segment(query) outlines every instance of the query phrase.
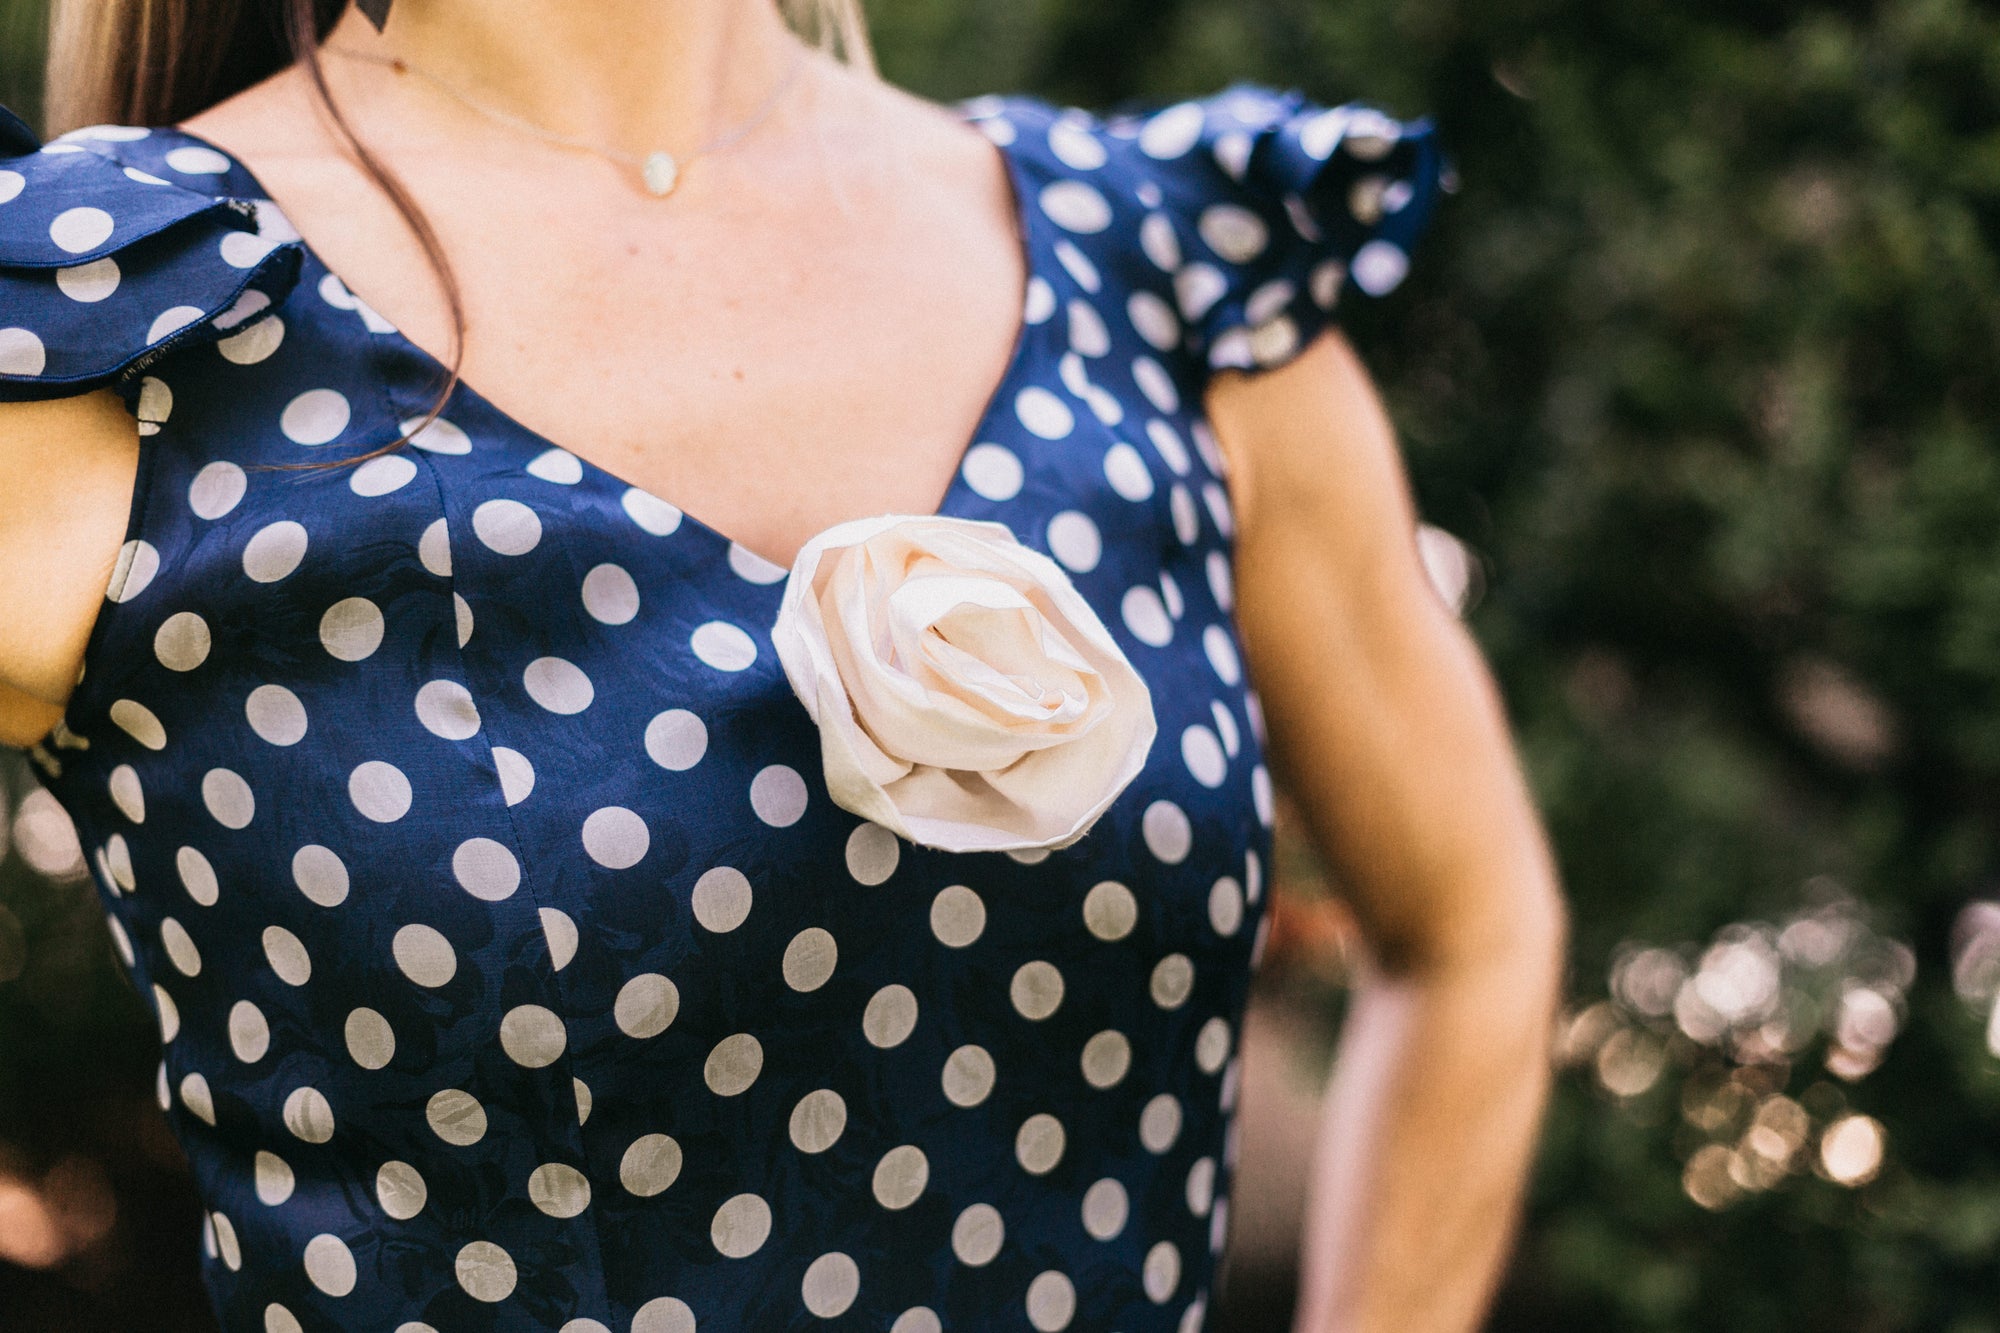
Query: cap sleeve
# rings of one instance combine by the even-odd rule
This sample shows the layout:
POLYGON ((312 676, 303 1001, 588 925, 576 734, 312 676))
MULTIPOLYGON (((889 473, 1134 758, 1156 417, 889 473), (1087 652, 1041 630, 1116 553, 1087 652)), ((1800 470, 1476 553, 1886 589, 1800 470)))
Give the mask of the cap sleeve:
MULTIPOLYGON (((1399 285, 1408 270, 1411 251, 1450 177, 1429 120, 1401 121, 1360 102, 1329 107, 1292 92, 1239 83, 1218 94, 1132 117, 1139 153, 1153 160, 1164 213, 1174 224, 1174 292, 1189 333, 1189 348, 1212 368, 1269 368, 1289 361, 1335 317, 1336 308, 1352 292, 1381 297, 1399 285)), ((1152 252, 1163 248, 1157 235, 1143 238, 1152 252)))
POLYGON ((216 340, 259 319, 288 294, 298 277, 302 249, 296 241, 258 235, 258 209, 252 202, 193 191, 122 163, 91 145, 146 133, 102 126, 41 147, 18 117, 0 116, 0 402, 52 398, 130 382, 140 370, 172 351, 216 340))

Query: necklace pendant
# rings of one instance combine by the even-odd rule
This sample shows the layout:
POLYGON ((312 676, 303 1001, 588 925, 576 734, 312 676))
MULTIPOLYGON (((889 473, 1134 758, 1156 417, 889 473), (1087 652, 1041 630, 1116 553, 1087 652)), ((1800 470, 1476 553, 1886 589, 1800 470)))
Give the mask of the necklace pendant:
POLYGON ((672 154, 658 150, 645 156, 642 168, 642 175, 645 186, 653 196, 662 197, 671 193, 677 185, 679 173, 679 165, 672 154))

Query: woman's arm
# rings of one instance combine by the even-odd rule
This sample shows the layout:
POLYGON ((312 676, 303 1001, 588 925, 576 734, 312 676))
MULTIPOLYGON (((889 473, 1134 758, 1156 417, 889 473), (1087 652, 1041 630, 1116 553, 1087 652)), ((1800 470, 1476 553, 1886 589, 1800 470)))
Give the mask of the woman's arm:
POLYGON ((45 402, 0 404, 0 744, 27 746, 41 739, 58 720, 72 689, 124 535, 137 469, 139 443, 132 417, 113 393, 103 391, 45 402))
POLYGON ((1307 1219, 1298 1333, 1446 1333, 1477 1327, 1509 1243, 1548 1081, 1547 1044, 1563 955, 1564 915, 1550 857, 1510 743, 1500 701, 1473 642, 1430 586, 1415 545, 1416 518, 1392 431, 1366 373, 1341 335, 1327 333, 1286 366, 1254 376, 1220 374, 1208 394, 1208 412, 1231 469, 1237 528, 1238 623, 1270 729, 1271 758, 1361 921, 1371 959, 1357 988, 1326 1106, 1307 1219))

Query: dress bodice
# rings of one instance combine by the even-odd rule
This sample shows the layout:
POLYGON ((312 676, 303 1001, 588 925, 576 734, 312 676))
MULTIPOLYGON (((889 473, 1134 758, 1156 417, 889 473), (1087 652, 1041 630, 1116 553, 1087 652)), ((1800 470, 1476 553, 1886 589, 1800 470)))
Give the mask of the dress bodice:
POLYGON ((355 466, 308 467, 390 443, 425 416, 440 367, 359 300, 302 242, 239 162, 180 130, 92 127, 40 148, 1 128, 0 399, 117 388, 144 437, 128 534, 66 718, 37 757, 88 848, 117 949, 161 1022, 160 1099, 187 1150, 207 1212, 205 1273, 226 1329, 679 1333, 796 1328, 1198 1330, 1225 1232, 1237 1027, 1262 926, 1272 793, 1231 617, 1231 502, 1200 400, 1210 372, 1289 360, 1345 295, 1394 287, 1440 176, 1427 127, 1247 86, 1143 115, 1099 118, 1018 96, 962 104, 1007 156, 1032 276, 1019 344, 941 509, 999 523, 1062 565, 1149 685, 1160 729, 1146 768, 1084 839, 1054 854, 947 853, 905 843, 826 797, 815 729, 782 673, 769 637, 786 574, 685 512, 518 425, 463 384, 412 443, 355 466))

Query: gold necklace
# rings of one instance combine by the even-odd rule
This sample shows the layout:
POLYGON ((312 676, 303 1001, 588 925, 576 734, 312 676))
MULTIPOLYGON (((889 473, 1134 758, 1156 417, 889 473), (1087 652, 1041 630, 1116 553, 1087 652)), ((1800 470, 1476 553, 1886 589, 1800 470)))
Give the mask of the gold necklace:
POLYGON ((335 47, 325 47, 326 52, 353 60, 385 66, 399 74, 414 73, 467 108, 496 123, 556 145, 583 150, 636 170, 646 190, 657 198, 669 195, 676 188, 685 165, 697 158, 720 150, 738 141, 764 121, 797 78, 804 65, 805 47, 796 48, 789 69, 750 116, 738 126, 681 156, 662 150, 637 155, 552 131, 470 97, 446 81, 406 59, 335 47))

